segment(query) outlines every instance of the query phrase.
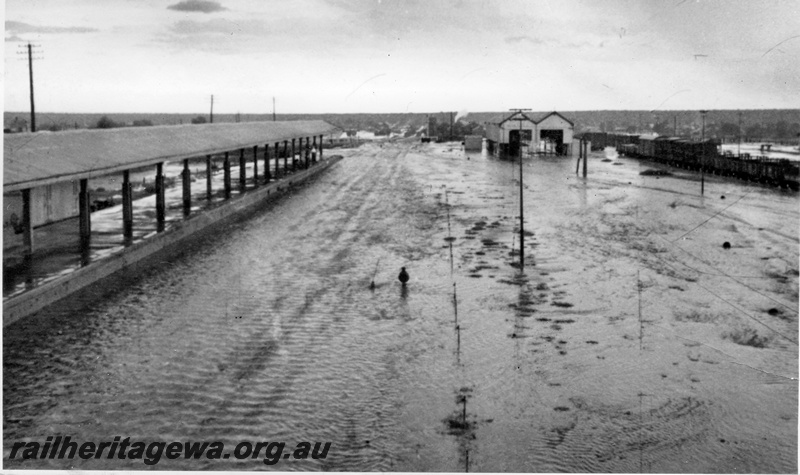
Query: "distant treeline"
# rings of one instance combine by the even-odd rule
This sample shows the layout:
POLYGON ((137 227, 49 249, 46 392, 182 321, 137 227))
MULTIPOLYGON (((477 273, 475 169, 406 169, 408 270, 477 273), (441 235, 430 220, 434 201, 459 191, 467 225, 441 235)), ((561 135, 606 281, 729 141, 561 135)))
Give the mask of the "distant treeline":
MULTIPOLYGON (((482 134, 485 121, 499 121, 511 112, 473 112, 458 116, 453 112, 409 113, 315 114, 277 114, 276 120, 324 120, 346 131, 370 131, 382 136, 392 133, 408 136, 427 129, 430 118, 435 118, 436 128, 430 135, 450 135, 451 116, 458 119, 453 121, 453 135, 482 134)), ((575 123, 577 133, 585 131, 641 133, 655 132, 664 135, 697 135, 701 133, 702 121, 700 111, 690 110, 638 111, 634 110, 616 111, 557 111, 575 123)), ((764 109, 760 110, 711 110, 706 114, 705 131, 707 137, 732 137, 740 135, 759 138, 796 139, 800 133, 800 109, 764 109)), ((208 114, 122 113, 37 113, 37 130, 49 130, 53 131, 86 128, 188 124, 209 122, 208 114)), ((25 112, 4 112, 4 129, 11 132, 28 131, 30 115, 25 112)), ((272 114, 214 114, 214 122, 235 122, 272 121, 272 114)))

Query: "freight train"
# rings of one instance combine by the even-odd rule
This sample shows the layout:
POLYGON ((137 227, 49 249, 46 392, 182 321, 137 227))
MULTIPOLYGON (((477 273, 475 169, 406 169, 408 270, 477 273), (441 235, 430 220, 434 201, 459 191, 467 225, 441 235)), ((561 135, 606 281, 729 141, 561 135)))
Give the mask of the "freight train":
POLYGON ((718 144, 715 140, 709 139, 702 141, 676 137, 644 135, 599 133, 583 133, 582 138, 591 141, 591 150, 601 150, 607 147, 615 147, 620 155, 647 159, 690 170, 704 170, 706 173, 734 177, 744 180, 753 181, 797 191, 800 187, 798 180, 800 173, 800 162, 783 159, 772 159, 765 157, 751 157, 748 153, 738 156, 728 153, 720 154, 718 144))

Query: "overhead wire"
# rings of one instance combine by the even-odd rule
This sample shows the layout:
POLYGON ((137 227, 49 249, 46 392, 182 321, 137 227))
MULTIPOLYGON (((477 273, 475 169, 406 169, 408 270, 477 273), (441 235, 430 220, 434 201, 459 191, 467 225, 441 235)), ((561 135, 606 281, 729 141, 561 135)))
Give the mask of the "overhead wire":
POLYGON ((701 227, 711 220, 739 202, 745 197, 752 192, 752 190, 747 192, 735 201, 720 211, 711 216, 693 228, 672 241, 673 242, 677 241, 701 227))

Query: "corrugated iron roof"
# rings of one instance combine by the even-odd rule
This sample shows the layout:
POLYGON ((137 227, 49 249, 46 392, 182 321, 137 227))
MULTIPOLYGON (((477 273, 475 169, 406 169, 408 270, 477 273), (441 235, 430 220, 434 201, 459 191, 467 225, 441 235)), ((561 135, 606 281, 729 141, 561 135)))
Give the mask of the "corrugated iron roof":
POLYGON ((324 135, 337 131, 337 127, 320 120, 303 121, 257 122, 134 127, 12 134, 4 134, 4 192, 65 181, 94 177, 162 162, 197 157, 259 145, 272 144, 295 138, 324 135))

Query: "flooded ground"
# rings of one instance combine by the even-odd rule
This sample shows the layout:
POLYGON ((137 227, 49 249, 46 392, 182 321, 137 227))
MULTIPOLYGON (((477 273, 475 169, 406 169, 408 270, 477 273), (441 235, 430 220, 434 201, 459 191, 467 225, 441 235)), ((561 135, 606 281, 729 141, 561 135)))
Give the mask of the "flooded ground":
POLYGON ((771 146, 767 149, 762 147, 762 143, 744 143, 740 144, 734 143, 725 143, 720 146, 722 152, 729 152, 735 155, 748 153, 753 157, 762 156, 773 159, 786 159, 794 161, 800 161, 800 148, 796 145, 790 145, 768 144, 771 146))
POLYGON ((641 176, 640 171, 661 166, 618 157, 611 151, 590 157, 588 179, 576 178, 572 159, 541 158, 524 164, 525 269, 519 270, 519 164, 464 153, 446 144, 384 143, 345 151, 346 159, 308 184, 267 205, 249 221, 233 225, 103 301, 77 312, 65 306, 4 329, 4 467, 11 468, 143 469, 142 460, 7 460, 13 443, 61 435, 91 442, 123 437, 146 441, 222 441, 231 447, 241 441, 332 442, 327 458, 265 465, 259 460, 162 460, 156 469, 561 472, 797 472, 798 260, 800 213, 797 194, 708 177, 703 198, 697 176, 673 170, 674 176, 641 176), (405 289, 396 281, 401 265, 408 269, 412 279, 405 289))

